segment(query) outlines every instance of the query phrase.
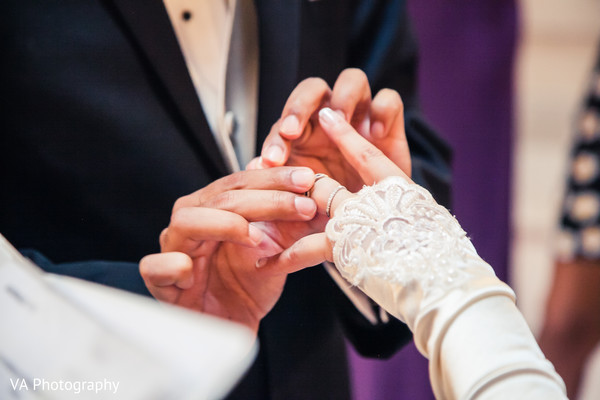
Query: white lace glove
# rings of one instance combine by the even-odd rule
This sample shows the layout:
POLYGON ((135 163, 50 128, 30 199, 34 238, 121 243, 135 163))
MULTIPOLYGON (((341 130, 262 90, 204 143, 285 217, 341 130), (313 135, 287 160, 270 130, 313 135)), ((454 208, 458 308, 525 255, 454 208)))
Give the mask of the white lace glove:
MULTIPOLYGON (((481 259, 457 221, 445 208, 437 204, 428 191, 401 177, 390 177, 371 187, 364 187, 358 194, 339 205, 325 230, 333 248, 334 263, 344 278, 367 294, 388 312, 406 323, 414 334, 414 340, 419 351, 429 359, 432 385, 437 398, 470 397, 514 369, 534 371, 549 378, 560 397, 560 380, 549 362, 545 360, 520 314, 514 306, 515 295, 511 288, 496 277, 491 267, 481 259), (518 337, 511 337, 507 343, 484 337, 477 344, 469 343, 469 337, 453 337, 452 347, 460 346, 465 360, 443 360, 443 339, 456 318, 474 303, 484 304, 501 310, 509 316, 505 321, 519 331, 518 337), (473 352, 478 346, 503 354, 490 360, 473 352), (452 364, 464 370, 451 377, 456 371, 447 371, 452 364), (492 296, 501 301, 499 307, 487 298, 492 296), (465 361, 468 366, 477 370, 468 372, 464 367, 465 361)), ((452 331, 467 332, 487 312, 479 306, 470 309, 452 331)), ((486 336, 486 329, 480 329, 473 335, 486 336)))
POLYGON ((347 200, 339 206, 326 228, 327 235, 333 246, 334 262, 344 278, 365 292, 390 313, 407 324, 415 334, 416 344, 420 351, 430 358, 437 345, 420 341, 432 335, 418 335, 421 329, 442 330, 444 326, 433 326, 432 316, 442 307, 451 309, 455 314, 479 298, 496 294, 502 294, 514 299, 514 293, 508 286, 497 279, 492 268, 481 259, 455 218, 443 207, 438 205, 427 190, 400 177, 390 177, 372 187, 364 187, 357 196, 347 200))

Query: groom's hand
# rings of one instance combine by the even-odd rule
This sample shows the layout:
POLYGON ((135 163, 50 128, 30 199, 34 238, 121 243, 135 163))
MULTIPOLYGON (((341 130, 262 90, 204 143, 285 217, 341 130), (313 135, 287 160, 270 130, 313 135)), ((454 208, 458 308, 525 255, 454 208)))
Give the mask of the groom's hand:
POLYGON ((314 174, 309 168, 279 167, 270 169, 238 172, 216 181, 201 190, 179 199, 175 204, 169 226, 161 234, 160 241, 162 253, 148 256, 140 261, 140 272, 150 292, 160 300, 242 323, 256 331, 260 320, 267 314, 281 295, 287 274, 281 271, 274 272, 255 268, 257 260, 278 253, 311 231, 310 222, 316 214, 316 203, 303 195, 314 183, 314 174))
POLYGON ((372 99, 368 80, 364 72, 357 69, 347 69, 340 74, 332 91, 322 79, 310 78, 302 81, 290 95, 280 118, 273 127, 262 148, 261 157, 254 160, 249 164, 249 168, 262 168, 283 165, 305 165, 317 172, 325 172, 352 190, 358 190, 362 184, 360 177, 341 155, 338 149, 323 132, 318 120, 318 112, 322 107, 327 106, 337 111, 364 137, 372 143, 405 172, 409 176, 411 167, 409 150, 404 131, 403 104, 398 93, 390 89, 383 89, 372 99))

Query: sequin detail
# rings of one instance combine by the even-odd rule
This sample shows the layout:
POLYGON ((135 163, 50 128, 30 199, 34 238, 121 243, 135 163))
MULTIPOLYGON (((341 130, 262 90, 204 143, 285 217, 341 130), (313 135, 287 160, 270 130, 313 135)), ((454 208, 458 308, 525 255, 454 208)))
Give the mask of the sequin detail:
POLYGON ((450 287, 461 284, 469 275, 462 267, 467 265, 468 258, 478 257, 471 243, 455 218, 443 207, 437 204, 429 192, 419 186, 400 177, 390 177, 372 187, 364 187, 357 196, 342 203, 336 211, 336 216, 327 224, 326 233, 333 246, 334 263, 348 281, 357 286, 368 276, 375 276, 391 283, 396 283, 402 286, 417 285, 427 293, 438 288, 441 293, 450 287))

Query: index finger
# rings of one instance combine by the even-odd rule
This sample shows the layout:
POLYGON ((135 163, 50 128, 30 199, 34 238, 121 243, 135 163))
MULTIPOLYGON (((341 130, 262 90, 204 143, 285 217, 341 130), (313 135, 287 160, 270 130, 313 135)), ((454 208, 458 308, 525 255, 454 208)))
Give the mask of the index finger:
POLYGON ((331 90, 325 81, 319 78, 308 78, 299 83, 297 87, 291 93, 284 107, 281 117, 273 127, 264 142, 261 153, 261 162, 266 167, 270 167, 284 165, 289 156, 291 147, 290 140, 295 140, 304 134, 311 132, 304 132, 311 117, 321 106, 327 102, 331 94, 331 90))
POLYGON ((331 90, 326 82, 320 78, 307 78, 298 84, 298 86, 293 90, 285 104, 281 117, 281 124, 279 128, 279 133, 288 140, 295 140, 302 134, 305 127, 311 117, 324 103, 328 101, 331 94, 331 90))
POLYGON ((366 137, 369 135, 370 127, 370 119, 371 91, 367 76, 363 71, 357 68, 348 68, 341 72, 334 85, 330 101, 332 109, 342 111, 345 117, 357 130, 362 135, 366 137))
POLYGON ((211 183, 205 187, 190 194, 179 198, 175 203, 173 208, 173 212, 184 207, 202 206, 212 198, 228 191, 237 190, 275 190, 288 191, 294 193, 302 193, 308 190, 312 185, 314 181, 314 173, 310 168, 304 167, 276 167, 278 168, 246 170, 234 173, 219 179, 211 183))
POLYGON ((323 129, 327 135, 336 145, 346 160, 359 174, 365 184, 370 185, 380 181, 389 176, 402 176, 409 179, 395 163, 386 157, 384 153, 362 136, 339 114, 328 108, 322 108, 319 113, 319 121, 323 129))

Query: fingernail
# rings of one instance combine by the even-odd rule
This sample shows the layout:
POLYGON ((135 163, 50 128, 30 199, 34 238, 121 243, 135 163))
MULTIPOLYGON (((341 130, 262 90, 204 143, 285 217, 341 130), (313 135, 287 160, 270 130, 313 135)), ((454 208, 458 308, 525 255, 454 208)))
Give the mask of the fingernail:
POLYGON ((294 202, 295 200, 295 207, 298 212, 303 215, 311 217, 315 215, 316 209, 316 203, 311 199, 306 197, 300 196, 296 196, 294 202))
POLYGON ((261 258, 256 261, 256 268, 260 268, 266 265, 266 264, 268 260, 267 258, 261 258))
POLYGON ((282 148, 276 145, 272 145, 267 148, 267 149, 265 153, 265 158, 269 160, 271 162, 277 164, 282 163, 283 159, 283 152, 282 148))
POLYGON ((291 114, 284 119, 279 130, 283 133, 291 135, 291 134, 295 134, 299 130, 299 126, 300 126, 298 118, 293 114, 291 114))
POLYGON ((255 245, 257 245, 261 243, 264 238, 264 233, 258 228, 251 224, 249 226, 249 231, 248 233, 250 238, 255 245))
POLYGON ((307 188, 311 186, 314 180, 314 174, 311 169, 304 168, 294 170, 291 174, 291 181, 295 186, 303 188, 307 188))
POLYGON ((331 109, 327 107, 323 108, 319 111, 319 115, 320 121, 326 125, 332 126, 344 120, 343 119, 339 114, 338 114, 331 109))
POLYGON ((263 169, 267 168, 267 165, 264 163, 263 158, 264 157, 260 156, 257 163, 256 169, 263 169))

